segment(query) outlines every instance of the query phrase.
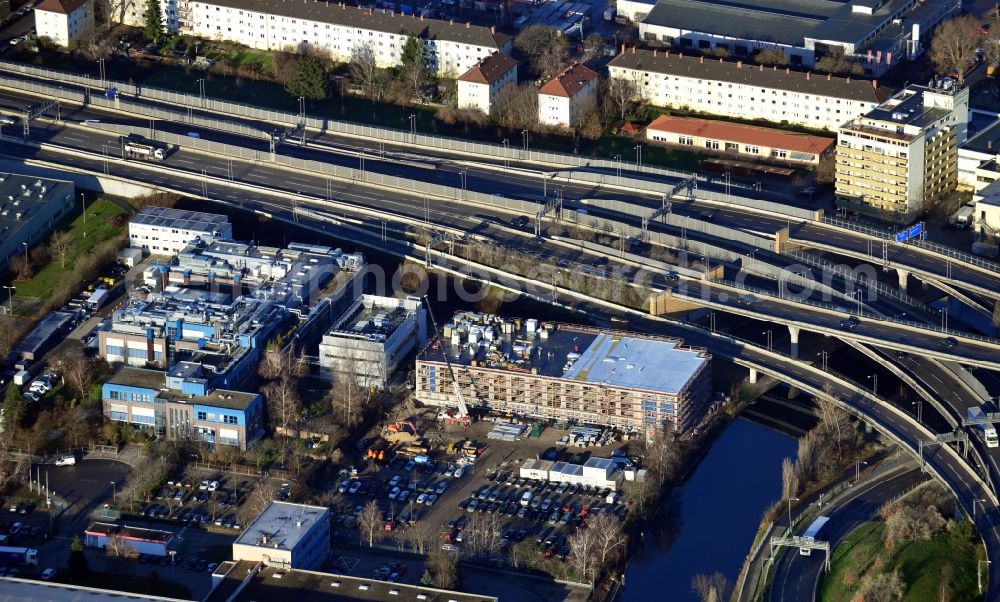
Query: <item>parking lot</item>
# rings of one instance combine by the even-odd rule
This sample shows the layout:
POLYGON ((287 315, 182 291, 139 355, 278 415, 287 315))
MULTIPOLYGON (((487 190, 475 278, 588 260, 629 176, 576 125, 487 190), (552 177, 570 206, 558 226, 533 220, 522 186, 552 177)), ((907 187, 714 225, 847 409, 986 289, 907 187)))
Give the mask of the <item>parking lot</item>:
POLYGON ((547 557, 566 557, 566 538, 593 514, 607 512, 623 518, 626 509, 619 496, 606 489, 525 479, 518 475, 523 460, 546 455, 567 461, 609 455, 620 443, 582 448, 564 446, 567 429, 547 428, 539 437, 514 440, 488 440, 485 436, 494 424, 482 421, 469 427, 451 426, 443 430, 485 446, 477 457, 448 452, 448 445, 439 445, 428 453, 426 462, 419 462, 409 457, 397 456, 375 471, 344 478, 338 482, 334 505, 335 527, 341 536, 360 541, 356 520, 369 500, 376 501, 383 513, 383 536, 416 520, 426 521, 440 530, 439 546, 461 552, 464 527, 473 514, 495 515, 499 520, 504 546, 528 540, 541 547, 547 557))

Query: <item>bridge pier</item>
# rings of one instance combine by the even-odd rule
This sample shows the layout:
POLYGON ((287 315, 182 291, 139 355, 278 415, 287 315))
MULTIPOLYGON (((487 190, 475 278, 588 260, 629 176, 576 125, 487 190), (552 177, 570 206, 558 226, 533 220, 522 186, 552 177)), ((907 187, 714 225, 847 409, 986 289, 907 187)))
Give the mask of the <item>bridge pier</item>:
POLYGON ((898 281, 900 290, 905 293, 907 290, 908 283, 909 271, 901 268, 896 268, 897 273, 898 277, 898 281))
POLYGON ((789 325, 788 327, 790 339, 790 354, 793 359, 798 359, 799 355, 799 339, 800 327, 789 325))
POLYGON ((788 389, 787 399, 791 400, 795 400, 800 395, 800 388, 790 385, 788 389))
POLYGON ((756 368, 749 368, 749 381, 751 384, 755 384, 758 382, 759 374, 756 368))

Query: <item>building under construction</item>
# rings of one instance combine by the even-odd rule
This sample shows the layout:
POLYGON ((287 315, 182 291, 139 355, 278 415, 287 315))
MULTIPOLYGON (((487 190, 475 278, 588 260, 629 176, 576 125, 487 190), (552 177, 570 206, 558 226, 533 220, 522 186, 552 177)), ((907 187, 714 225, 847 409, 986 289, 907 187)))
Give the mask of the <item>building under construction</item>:
POLYGON ((521 415, 619 427, 630 430, 647 430, 661 426, 680 432, 690 429, 701 419, 709 397, 711 356, 703 349, 687 347, 679 340, 526 319, 506 320, 494 315, 460 311, 422 351, 417 358, 416 398, 423 403, 440 406, 466 406, 521 415), (455 388, 452 371, 460 386, 455 388))

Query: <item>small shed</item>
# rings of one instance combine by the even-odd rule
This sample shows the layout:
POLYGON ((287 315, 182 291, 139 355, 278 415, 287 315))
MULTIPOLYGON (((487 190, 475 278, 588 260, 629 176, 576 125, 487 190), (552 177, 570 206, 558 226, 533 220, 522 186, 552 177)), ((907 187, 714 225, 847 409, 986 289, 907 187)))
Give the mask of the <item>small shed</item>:
POLYGON ((143 253, 142 249, 129 247, 122 250, 118 255, 118 263, 128 268, 131 268, 140 263, 143 257, 143 253))

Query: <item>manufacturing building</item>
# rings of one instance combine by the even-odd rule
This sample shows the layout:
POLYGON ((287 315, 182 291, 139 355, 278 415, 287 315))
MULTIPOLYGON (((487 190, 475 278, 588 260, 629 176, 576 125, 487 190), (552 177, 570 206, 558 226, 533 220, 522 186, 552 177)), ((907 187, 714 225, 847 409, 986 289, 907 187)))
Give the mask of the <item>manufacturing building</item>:
POLYGON ((6 266, 15 255, 27 253, 27 249, 49 233, 56 224, 69 213, 73 206, 75 188, 72 182, 37 178, 7 173, 0 173, 0 268, 6 266))
POLYGON ((297 569, 316 570, 323 568, 329 559, 331 550, 330 531, 330 511, 327 507, 297 504, 273 500, 242 532, 233 544, 232 550, 234 562, 246 561, 261 562, 266 566, 285 569, 297 569))
POLYGON ((816 167, 822 158, 833 152, 835 139, 757 126, 722 121, 661 115, 646 127, 646 138, 651 141, 686 147, 698 151, 775 162, 783 162, 816 167))
POLYGON ((599 79, 598 74, 584 65, 578 63, 568 67, 543 85, 538 92, 538 120, 540 124, 571 128, 578 126, 586 111, 596 106, 597 90, 599 79))
POLYGON ((231 240, 233 236, 232 228, 226 216, 187 210, 151 206, 147 206, 129 220, 129 243, 131 247, 143 249, 150 254, 171 256, 178 253, 195 239, 210 240, 231 240))
POLYGON ((517 61, 502 52, 495 52, 479 61, 471 68, 460 76, 457 81, 457 92, 458 108, 463 109, 477 109, 488 115, 492 115, 504 91, 517 85, 517 61))
POLYGON ((41 359, 45 354, 59 344, 71 330, 80 316, 73 312, 65 311, 51 311, 18 343, 12 351, 13 359, 17 362, 25 360, 31 362, 41 359))
POLYGON ((596 487, 603 489, 617 490, 624 479, 624 474, 614 460, 607 458, 590 457, 582 465, 568 462, 539 459, 530 459, 523 462, 519 471, 520 477, 529 479, 596 487))
POLYGON ((171 288, 162 292, 132 295, 122 308, 113 312, 110 323, 103 325, 97 336, 99 355, 110 364, 124 363, 131 366, 165 368, 183 361, 201 365, 206 379, 212 387, 238 388, 255 373, 261 354, 288 314, 282 306, 268 300, 243 296, 231 301, 224 294, 195 290, 171 288))
MULTIPOLYGON (((357 49, 370 49, 379 67, 389 68, 398 66, 405 40, 414 35, 424 44, 430 70, 437 75, 455 78, 472 68, 479 60, 499 51, 509 53, 512 44, 509 36, 497 32, 495 28, 473 25, 469 22, 446 21, 339 3, 310 0, 159 0, 168 32, 220 41, 232 41, 252 48, 272 51, 317 52, 337 62, 349 62, 357 49)), ((146 1, 142 0, 127 0, 122 22, 137 27, 143 27, 146 1)))
POLYGON ((71 43, 87 33, 94 27, 94 18, 93 3, 86 0, 44 0, 34 8, 34 13, 36 34, 40 37, 45 37, 50 39, 59 46, 68 47, 71 43))
POLYGON ((151 265, 145 269, 143 276, 146 286, 165 290, 173 288, 204 290, 233 299, 245 295, 282 305, 286 310, 311 308, 321 299, 342 289, 357 291, 361 289, 365 260, 362 254, 349 254, 331 247, 291 242, 285 249, 229 240, 215 240, 198 237, 180 249, 170 262, 151 265))
POLYGON ((419 298, 413 297, 402 299, 369 295, 362 295, 345 311, 335 319, 333 325, 323 336, 319 346, 319 361, 321 368, 333 374, 349 375, 355 378, 361 386, 384 387, 402 359, 416 349, 422 348, 427 342, 426 310, 419 298))
POLYGON ((634 14, 648 12, 639 25, 640 37, 648 43, 655 42, 684 50, 707 52, 720 48, 736 58, 748 59, 761 50, 775 50, 783 53, 788 64, 810 68, 825 55, 842 55, 850 57, 862 66, 868 76, 878 77, 900 60, 917 57, 927 45, 924 40, 936 24, 958 11, 962 3, 955 0, 798 0, 790 4, 787 0, 724 1, 720 0, 660 0, 647 11, 629 4, 622 8, 634 14))
POLYGON ((105 549, 111 539, 117 539, 126 544, 140 554, 163 557, 168 555, 174 535, 168 531, 143 528, 111 523, 93 522, 84 531, 84 544, 89 547, 105 549))
POLYGON ((694 427, 704 414, 709 394, 711 357, 705 350, 684 346, 681 340, 562 324, 542 323, 534 319, 508 320, 489 314, 459 312, 418 355, 416 367, 416 399, 428 405, 455 407, 459 402, 448 364, 453 368, 464 402, 471 408, 620 428, 648 433, 661 427, 682 433, 694 427))
POLYGON ((839 129, 836 150, 836 204, 850 210, 900 222, 907 222, 924 210, 928 203, 953 190, 957 186, 958 147, 965 142, 967 128, 969 92, 967 88, 958 88, 953 80, 944 79, 934 87, 910 85, 866 114, 846 123, 839 129))
POLYGON ((243 450, 250 448, 263 435, 264 401, 260 394, 209 388, 200 365, 180 363, 168 372, 139 368, 123 367, 102 386, 103 413, 109 420, 132 425, 137 428, 150 429, 156 436, 172 440, 191 438, 211 444, 233 445, 243 450))
MULTIPOLYGON (((420 586, 367 577, 306 570, 280 568, 263 563, 246 560, 225 561, 212 573, 212 589, 204 602, 253 602, 281 600, 293 600, 297 602, 346 602, 350 601, 397 602, 497 602, 497 597, 420 586)), ((556 584, 559 599, 575 600, 571 594, 569 585, 556 584)))
POLYGON ((871 110, 891 95, 891 90, 878 86, 874 81, 795 71, 787 68, 767 67, 707 57, 686 56, 674 51, 627 49, 623 45, 622 52, 609 63, 609 77, 627 81, 633 88, 635 98, 658 106, 719 116, 794 125, 820 130, 837 131, 840 125, 871 110))

